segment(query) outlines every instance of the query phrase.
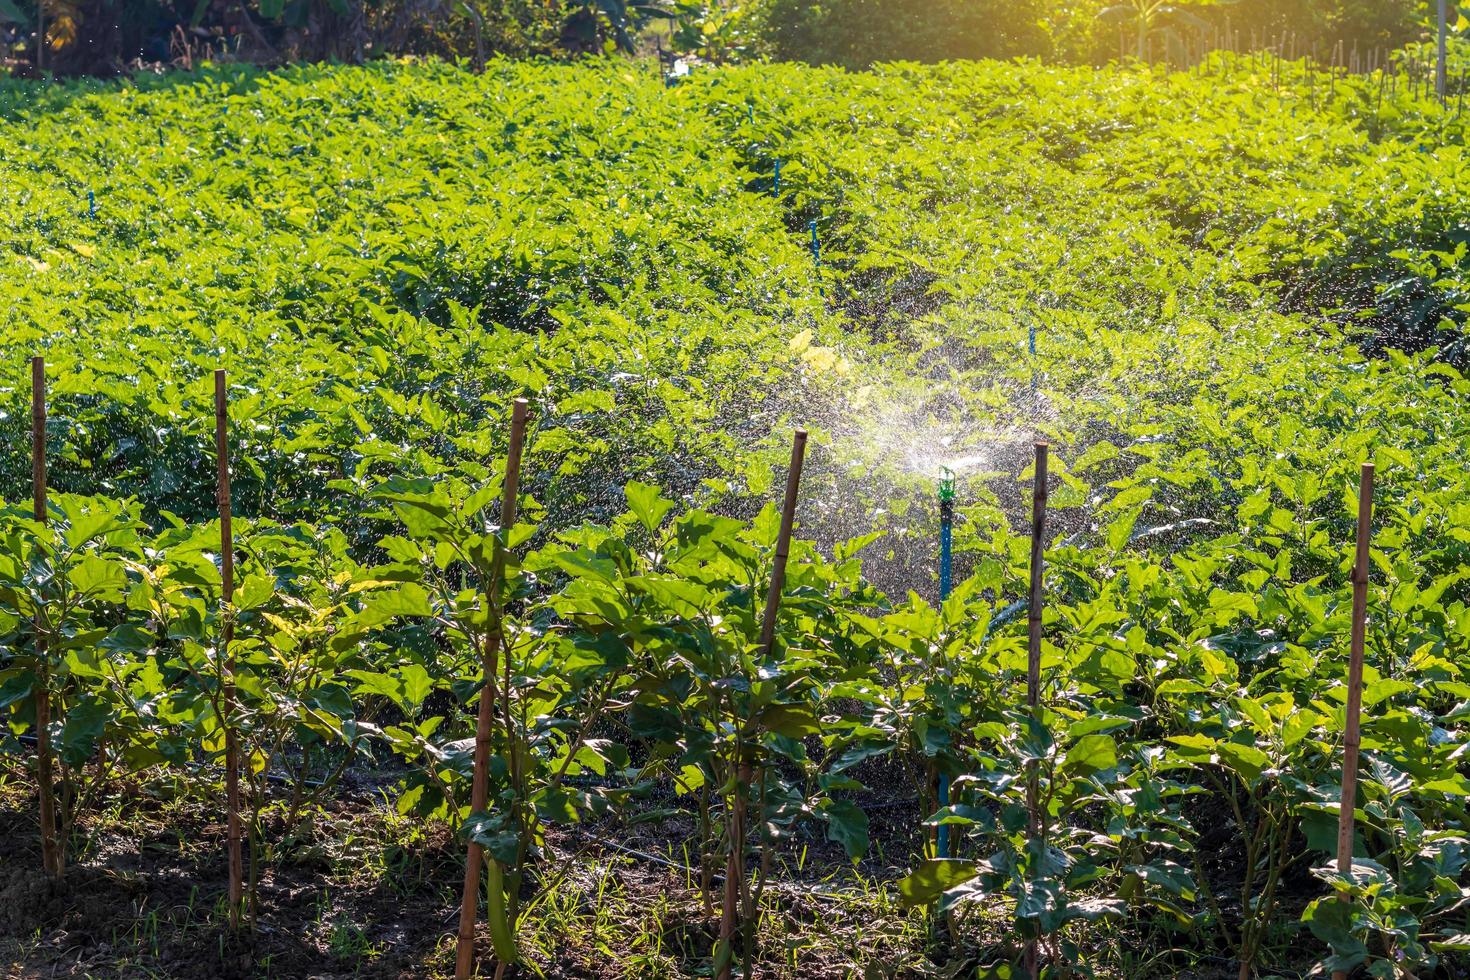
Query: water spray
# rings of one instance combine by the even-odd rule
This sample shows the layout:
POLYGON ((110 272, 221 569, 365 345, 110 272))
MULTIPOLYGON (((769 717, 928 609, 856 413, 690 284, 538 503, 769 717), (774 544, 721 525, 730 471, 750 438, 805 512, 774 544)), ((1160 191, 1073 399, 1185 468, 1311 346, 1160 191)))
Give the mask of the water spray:
MULTIPOLYGON (((939 591, 940 606, 950 595, 952 584, 952 533, 955 492, 955 473, 948 467, 941 466, 938 488, 940 516, 939 591)), ((942 859, 950 857, 949 825, 941 823, 937 829, 936 840, 936 856, 942 859)), ((941 772, 938 778, 938 803, 941 808, 949 806, 949 776, 941 772)))

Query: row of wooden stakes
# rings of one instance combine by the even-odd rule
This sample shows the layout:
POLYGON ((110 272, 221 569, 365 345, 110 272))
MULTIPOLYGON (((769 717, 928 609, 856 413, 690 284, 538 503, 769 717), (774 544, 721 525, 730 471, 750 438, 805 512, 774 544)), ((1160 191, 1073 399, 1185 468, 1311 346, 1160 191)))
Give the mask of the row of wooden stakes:
MULTIPOLYGON (((1352 618, 1337 858, 1339 873, 1350 872, 1358 760, 1374 466, 1366 462, 1361 468, 1355 565, 1353 572, 1352 618)), ((221 666, 220 721, 225 733, 225 796, 229 877, 228 898, 231 928, 239 929, 243 910, 243 869, 237 736, 231 720, 235 717, 231 618, 226 614, 218 654, 221 666)), ((1037 440, 1034 452, 1028 619, 1027 707, 1033 713, 1039 710, 1049 443, 1037 440)), ((50 741, 49 667, 38 618, 36 710, 40 823, 43 863, 48 873, 59 877, 64 867, 64 844, 58 840, 54 792, 54 756, 50 741)), ((808 435, 803 428, 794 433, 772 570, 763 613, 759 644, 768 656, 773 653, 776 622, 783 590, 808 435)), ((227 371, 214 371, 217 501, 220 523, 221 598, 226 608, 233 601, 234 556, 230 483, 227 371)), ((469 978, 474 966, 474 940, 484 856, 480 843, 468 843, 457 943, 456 977, 469 978)), ((32 421, 34 516, 39 523, 47 522, 46 381, 44 358, 32 358, 32 421)), ((738 929, 738 902, 745 870, 742 850, 744 814, 742 794, 736 794, 720 931, 721 941, 732 944, 738 929)), ((510 528, 515 522, 528 416, 528 401, 514 400, 499 519, 499 527, 510 528)), ((482 812, 487 804, 492 704, 482 685, 477 721, 471 803, 472 812, 482 812)), ((1030 833, 1045 838, 1046 818, 1038 803, 1038 772, 1035 762, 1028 764, 1027 799, 1030 833)), ((1040 972, 1036 944, 1032 939, 1025 948, 1026 968, 1033 979, 1040 972)), ((729 980, 728 958, 720 980, 729 980)))

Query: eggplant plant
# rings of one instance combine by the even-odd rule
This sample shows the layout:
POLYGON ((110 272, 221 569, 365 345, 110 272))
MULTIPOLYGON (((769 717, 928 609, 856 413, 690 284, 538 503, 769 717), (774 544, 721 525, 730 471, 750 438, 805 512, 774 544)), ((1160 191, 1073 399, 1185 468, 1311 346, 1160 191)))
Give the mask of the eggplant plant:
POLYGON ((538 560, 569 577, 552 606, 573 624, 579 644, 617 649, 630 662, 624 724, 648 746, 642 779, 668 773, 684 794, 698 797, 700 879, 708 907, 713 868, 726 865, 725 916, 739 907, 740 947, 721 939, 712 954, 715 973, 755 962, 753 943, 778 844, 795 832, 799 818, 816 818, 855 861, 868 848, 867 817, 843 792, 863 788, 838 765, 848 726, 823 714, 822 706, 844 680, 866 672, 860 644, 842 621, 845 613, 877 598, 851 561, 826 564, 802 541, 793 546, 775 642, 767 651, 759 641, 766 580, 780 520, 772 505, 748 523, 694 509, 670 518, 676 505, 647 484, 630 483, 625 490, 631 511, 608 529, 585 529, 565 536, 567 549, 543 553, 538 560), (754 851, 754 876, 743 873, 754 851))
POLYGON ((0 656, 0 709, 36 735, 37 784, 45 869, 54 879, 63 877, 80 815, 100 802, 110 777, 139 760, 133 733, 137 707, 123 688, 112 685, 128 667, 117 662, 119 647, 109 641, 109 627, 117 619, 128 588, 128 565, 139 544, 137 508, 113 500, 53 494, 46 524, 12 509, 0 513, 0 634, 6 655, 0 656))

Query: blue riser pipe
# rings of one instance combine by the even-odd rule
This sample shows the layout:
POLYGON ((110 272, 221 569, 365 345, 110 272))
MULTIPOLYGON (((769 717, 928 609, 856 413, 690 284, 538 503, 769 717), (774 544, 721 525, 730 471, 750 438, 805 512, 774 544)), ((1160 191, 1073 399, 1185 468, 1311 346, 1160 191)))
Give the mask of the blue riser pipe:
POLYGON ((1028 347, 1029 353, 1031 357, 1031 393, 1033 400, 1037 397, 1037 377, 1035 357, 1036 353, 1036 347, 1037 331, 1034 323, 1029 326, 1028 347))
MULTIPOLYGON (((940 543, 939 592, 941 604, 950 595, 952 582, 953 477, 946 471, 940 487, 940 543)), ((939 858, 948 858, 950 854, 950 838, 948 825, 942 825, 937 828, 936 841, 936 853, 939 858)), ((941 808, 949 806, 950 801, 950 781, 946 774, 941 773, 938 782, 938 801, 941 808)))

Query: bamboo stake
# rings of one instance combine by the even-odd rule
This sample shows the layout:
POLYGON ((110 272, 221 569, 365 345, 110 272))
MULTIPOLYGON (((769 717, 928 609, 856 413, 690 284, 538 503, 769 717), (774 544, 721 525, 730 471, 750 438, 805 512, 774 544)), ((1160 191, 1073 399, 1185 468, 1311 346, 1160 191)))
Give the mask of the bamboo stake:
MULTIPOLYGON (((1037 440, 1035 447, 1028 617, 1028 650, 1027 705, 1034 718, 1039 708, 1046 511, 1049 443, 1037 440)), ((1027 786, 1027 803, 1030 833, 1033 838, 1044 838, 1046 831, 1044 816, 1040 813, 1037 763, 1028 763, 1027 786)), ((1040 975, 1036 939, 1028 939, 1025 952, 1026 966, 1030 977, 1034 980, 1040 975)))
MULTIPOLYGON (((739 932, 738 904, 744 891, 745 789, 751 779, 751 767, 745 759, 737 761, 737 777, 731 818, 720 933, 720 940, 726 951, 726 957, 718 972, 718 980, 729 980, 733 964, 735 935, 739 932)), ((808 432, 798 428, 794 433, 771 579, 763 615, 759 643, 765 655, 770 656, 774 651, 775 629, 788 559, 808 432)), ((754 914, 755 909, 747 909, 747 914, 754 914)))
MULTIPOLYGON (((64 851, 57 837, 54 761, 50 734, 51 712, 49 684, 50 676, 47 641, 43 614, 38 610, 34 621, 37 674, 36 711, 39 813, 43 868, 52 878, 60 878, 64 872, 64 851)), ((46 387, 44 357, 34 355, 32 362, 32 444, 34 518, 43 525, 48 521, 46 443, 46 387)))
MULTIPOLYGON (((1369 578, 1369 556, 1374 479, 1374 464, 1365 462, 1361 468, 1355 562, 1352 577, 1353 588, 1350 650, 1341 789, 1337 849, 1337 868, 1340 875, 1348 875, 1351 869, 1357 770, 1359 762, 1361 695, 1366 625, 1366 607, 1369 578)), ((1346 971, 1334 971, 1333 980, 1346 980, 1346 971)))
POLYGON ((773 652, 776 618, 780 603, 781 591, 784 585, 786 568, 807 438, 807 430, 798 428, 794 433, 780 527, 774 559, 774 564, 763 616, 760 644, 767 657, 773 652))
POLYGON ((1445 108, 1447 92, 1447 0, 1438 0, 1437 5, 1436 64, 1435 69, 1435 87, 1442 109, 1445 108))
POLYGON ((223 628, 218 654, 221 662, 221 712, 225 737, 225 774, 227 819, 228 885, 230 929, 240 929, 244 897, 243 888, 242 830, 240 813, 239 766, 236 720, 233 647, 233 619, 234 565, 228 434, 227 375, 223 368, 214 372, 215 390, 215 433, 218 468, 217 501, 220 518, 221 550, 221 588, 223 628))
MULTIPOLYGON (((483 812, 488 802, 488 774, 495 703, 495 676, 502 638, 500 620, 495 616, 482 653, 482 663, 484 674, 477 717, 471 808, 472 812, 483 812)), ((475 928, 478 910, 478 897, 483 868, 484 850, 481 844, 472 840, 468 845, 457 942, 456 980, 467 980, 473 970, 475 928)), ((527 420, 528 401, 522 397, 514 400, 500 512, 502 534, 509 532, 516 520, 520 471, 527 420)), ((498 536, 494 545, 490 589, 498 589, 502 557, 500 541, 498 536)))

